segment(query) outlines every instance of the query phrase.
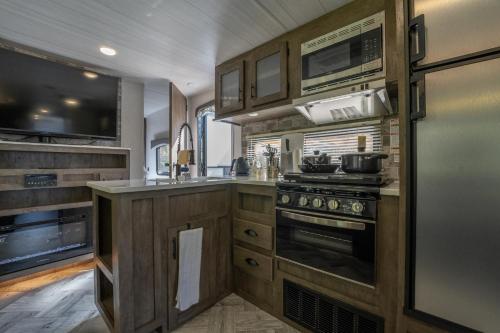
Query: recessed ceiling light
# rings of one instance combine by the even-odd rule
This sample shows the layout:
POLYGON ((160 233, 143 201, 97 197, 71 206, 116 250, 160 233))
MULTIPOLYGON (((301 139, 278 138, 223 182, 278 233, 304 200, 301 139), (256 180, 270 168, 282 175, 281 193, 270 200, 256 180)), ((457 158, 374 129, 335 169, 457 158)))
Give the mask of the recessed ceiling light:
POLYGON ((99 75, 93 72, 88 71, 84 71, 83 74, 86 78, 91 79, 92 79, 92 80, 97 78, 98 76, 99 75))
POLYGON ((73 98, 66 98, 65 100, 64 98, 64 103, 68 106, 73 106, 71 107, 78 106, 80 104, 78 100, 73 98))
POLYGON ((253 113, 249 113, 248 116, 251 117, 257 117, 259 114, 255 112, 253 113))
POLYGON ((41 108, 40 111, 42 113, 49 113, 49 110, 45 108, 41 108))
POLYGON ((35 115, 34 114, 33 119, 38 120, 39 119, 39 115, 35 115))
POLYGON ((100 52, 104 54, 105 55, 109 56, 113 56, 117 54, 116 50, 110 47, 104 46, 103 46, 99 48, 100 52))

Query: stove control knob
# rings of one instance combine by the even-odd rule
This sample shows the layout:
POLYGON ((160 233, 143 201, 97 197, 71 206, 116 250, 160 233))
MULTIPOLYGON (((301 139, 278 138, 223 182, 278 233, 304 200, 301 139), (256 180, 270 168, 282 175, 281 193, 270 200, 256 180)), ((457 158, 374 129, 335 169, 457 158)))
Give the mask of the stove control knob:
POLYGON ((314 198, 312 202, 313 207, 316 208, 321 208, 323 205, 323 200, 320 198, 314 198))
POLYGON ((356 213, 361 213, 364 209, 364 207, 362 203, 358 202, 354 202, 351 207, 352 211, 356 213))
POLYGON ((302 196, 300 197, 298 202, 300 206, 306 206, 308 203, 308 198, 304 196, 302 196))
POLYGON ((290 203, 290 199, 289 195, 285 194, 284 193, 281 197, 281 201, 283 204, 287 204, 290 203))
POLYGON ((339 208, 340 204, 338 200, 333 199, 328 201, 328 208, 331 210, 335 210, 339 208))

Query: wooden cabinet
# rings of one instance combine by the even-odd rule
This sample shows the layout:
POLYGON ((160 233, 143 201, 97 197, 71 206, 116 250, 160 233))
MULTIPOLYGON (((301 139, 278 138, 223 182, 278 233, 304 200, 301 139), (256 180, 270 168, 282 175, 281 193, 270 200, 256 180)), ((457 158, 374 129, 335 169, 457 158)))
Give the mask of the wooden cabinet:
POLYGON ((273 227, 265 225, 258 223, 251 222, 236 218, 234 218, 233 225, 233 236, 236 240, 259 247, 266 250, 272 250, 274 241, 273 236, 273 227))
POLYGON ((93 190, 94 207, 94 234, 96 266, 95 283, 95 300, 98 308, 111 332, 147 332, 172 330, 214 304, 232 292, 232 235, 230 205, 230 185, 216 185, 181 189, 124 193, 109 193, 93 190), (178 311, 176 307, 176 297, 179 280, 179 234, 182 230, 203 228, 199 302, 185 311, 178 311))
POLYGON ((273 103, 289 97, 288 90, 288 46, 286 41, 282 40, 266 44, 252 51, 233 60, 227 62, 216 67, 215 72, 216 81, 215 88, 215 110, 217 118, 222 118, 237 115, 245 114, 260 110, 273 103))
POLYGON ((269 312, 275 314, 274 257, 275 202, 275 187, 271 186, 241 185, 235 185, 233 191, 233 236, 234 240, 233 255, 234 278, 235 292, 242 297, 269 312))
POLYGON ((215 266, 216 252, 214 235, 215 235, 216 222, 214 218, 206 218, 176 227, 168 228, 168 243, 170 247, 170 252, 168 262, 168 280, 169 328, 175 327, 186 320, 185 318, 190 318, 193 313, 199 313, 203 308, 207 307, 216 296, 215 266), (179 282, 179 236, 180 232, 190 229, 196 229, 203 228, 202 254, 201 265, 199 299, 199 303, 184 311, 177 310, 177 303, 176 299, 179 282))
POLYGON ((268 256, 252 251, 240 246, 235 246, 233 254, 234 265, 244 272, 262 280, 271 282, 273 279, 273 264, 272 257, 268 256))
POLYGON ((171 82, 169 86, 169 133, 170 139, 169 146, 170 144, 169 155, 169 168, 170 176, 173 177, 173 165, 177 160, 177 145, 177 137, 179 136, 179 132, 182 125, 187 122, 187 99, 177 87, 171 82))
POLYGON ((216 68, 215 103, 216 113, 220 114, 224 114, 241 110, 245 107, 245 60, 238 60, 236 61, 227 63, 216 68))
POLYGON ((257 49, 252 52, 250 56, 250 102, 251 106, 255 106, 264 104, 287 98, 288 94, 288 77, 287 72, 288 56, 287 41, 280 41, 257 49))
POLYGON ((192 318, 230 293, 232 289, 231 236, 231 223, 228 200, 228 190, 224 188, 219 188, 199 193, 192 193, 181 195, 173 195, 169 198, 170 212, 170 219, 175 226, 168 228, 167 242, 168 246, 168 297, 168 326, 170 330, 175 328, 192 318), (176 297, 179 284, 179 233, 185 230, 203 228, 203 232, 199 300, 197 304, 184 311, 178 311, 176 297))

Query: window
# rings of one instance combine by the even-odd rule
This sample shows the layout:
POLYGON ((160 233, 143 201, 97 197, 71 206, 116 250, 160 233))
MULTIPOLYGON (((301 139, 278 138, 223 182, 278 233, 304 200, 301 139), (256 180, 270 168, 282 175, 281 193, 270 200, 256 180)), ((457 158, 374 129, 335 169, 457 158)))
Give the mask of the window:
POLYGON ((248 161, 252 161, 258 159, 262 157, 266 151, 266 146, 269 145, 274 148, 278 150, 277 156, 279 157, 280 153, 281 143, 281 136, 268 136, 264 137, 259 137, 249 138, 248 142, 247 151, 247 157, 248 161))
POLYGON ((358 142, 358 136, 362 135, 366 136, 366 152, 380 151, 382 149, 381 134, 381 125, 371 125, 369 126, 332 130, 317 132, 305 133, 304 138, 304 155, 313 155, 315 149, 323 153, 326 153, 332 157, 332 161, 337 161, 342 154, 357 152, 358 142))
POLYGON ((157 174, 159 175, 163 175, 168 176, 169 174, 169 145, 163 145, 157 148, 156 149, 156 164, 157 174))
MULTIPOLYGON (((331 156, 333 161, 338 160, 342 154, 348 153, 357 152, 357 137, 361 135, 366 136, 366 152, 382 150, 382 145, 381 124, 360 127, 337 129, 315 132, 310 132, 304 133, 304 155, 313 155, 314 150, 318 150, 331 156)), ((267 136, 263 137, 252 137, 248 139, 247 154, 248 161, 251 161, 262 156, 265 151, 265 147, 269 144, 274 148, 278 148, 278 157, 280 153, 281 141, 281 136, 267 136)))
POLYGON ((231 166, 232 156, 232 125, 227 123, 213 120, 215 116, 213 103, 199 109, 198 114, 198 131, 199 135, 198 140, 198 170, 200 175, 205 176, 221 177, 229 175, 231 166))

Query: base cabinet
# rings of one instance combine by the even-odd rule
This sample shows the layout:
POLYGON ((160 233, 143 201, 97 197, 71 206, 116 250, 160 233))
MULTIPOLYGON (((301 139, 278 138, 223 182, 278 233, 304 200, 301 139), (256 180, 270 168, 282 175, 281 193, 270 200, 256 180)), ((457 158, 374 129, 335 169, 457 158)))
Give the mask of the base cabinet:
POLYGON ((111 194, 94 190, 93 197, 95 207, 94 216, 94 234, 96 266, 95 275, 95 302, 110 331, 114 333, 131 333, 168 332, 197 315, 233 291, 232 276, 232 232, 230 208, 230 186, 221 185, 199 188, 166 190, 135 193, 111 194), (185 311, 179 311, 176 307, 176 297, 179 280, 179 233, 185 230, 203 228, 203 231, 199 302, 185 311))
POLYGON ((184 225, 168 229, 168 243, 170 247, 168 263, 168 328, 172 330, 201 312, 231 292, 230 251, 231 246, 230 231, 231 231, 230 220, 228 216, 205 218, 198 220, 194 220, 184 225), (176 297, 179 283, 179 233, 185 230, 193 229, 202 228, 203 232, 201 266, 200 280, 199 303, 184 311, 180 311, 177 307, 177 301, 176 297))
POLYGON ((277 316, 275 303, 276 297, 275 293, 274 262, 275 198, 275 187, 248 185, 235 185, 232 195, 233 199, 233 266, 235 291, 238 295, 262 309, 277 316))

